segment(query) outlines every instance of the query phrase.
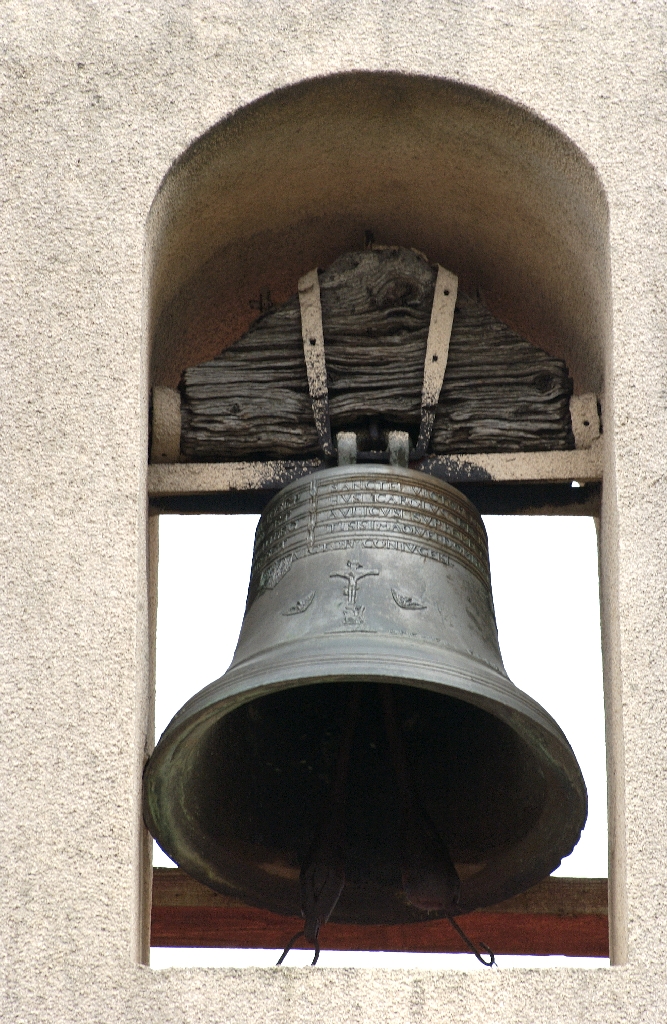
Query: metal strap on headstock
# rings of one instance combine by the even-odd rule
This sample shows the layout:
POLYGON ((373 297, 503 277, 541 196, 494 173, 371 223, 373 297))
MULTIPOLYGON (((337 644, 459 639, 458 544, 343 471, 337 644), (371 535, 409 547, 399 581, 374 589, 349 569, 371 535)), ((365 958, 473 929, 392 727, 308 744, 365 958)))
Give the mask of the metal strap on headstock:
MULTIPOLYGON (((426 348, 419 434, 416 446, 409 453, 409 461, 416 461, 427 453, 446 369, 458 287, 458 277, 439 265, 438 269, 426 348)), ((332 438, 318 270, 314 269, 299 279, 298 286, 304 354, 314 420, 321 448, 325 456, 332 457, 336 454, 332 438)))
POLYGON ((303 345, 310 394, 315 424, 321 448, 325 456, 331 456, 335 454, 331 431, 326 367, 318 270, 314 269, 299 279, 298 285, 303 345))
POLYGON ((458 288, 458 278, 439 264, 438 268, 425 357, 420 426, 417 444, 410 454, 410 461, 414 461, 423 457, 427 452, 432 432, 448 359, 449 348, 458 288))

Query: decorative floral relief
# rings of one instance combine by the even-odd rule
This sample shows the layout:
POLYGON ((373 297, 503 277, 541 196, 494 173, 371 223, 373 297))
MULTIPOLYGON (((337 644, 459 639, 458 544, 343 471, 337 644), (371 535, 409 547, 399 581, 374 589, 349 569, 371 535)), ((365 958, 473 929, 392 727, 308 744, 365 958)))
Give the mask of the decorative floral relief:
POLYGON ((281 614, 288 616, 304 613, 309 608, 313 601, 315 596, 316 591, 312 591, 304 597, 298 600, 285 611, 281 614))
POLYGON ((398 607, 404 610, 424 610, 428 607, 412 597, 402 595, 393 588, 391 588, 393 598, 398 607))
POLYGON ((293 557, 291 554, 273 563, 262 571, 260 578, 260 591, 274 588, 289 571, 292 567, 293 557))

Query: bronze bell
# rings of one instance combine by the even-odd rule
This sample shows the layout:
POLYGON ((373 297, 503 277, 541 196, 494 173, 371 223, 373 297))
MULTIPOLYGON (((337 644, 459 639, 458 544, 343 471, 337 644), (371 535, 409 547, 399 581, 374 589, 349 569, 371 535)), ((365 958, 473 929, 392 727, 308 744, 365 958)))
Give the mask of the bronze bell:
POLYGON ((167 854, 191 875, 214 889, 283 915, 303 913, 313 935, 328 916, 340 922, 390 924, 468 912, 515 895, 552 872, 576 844, 586 818, 586 788, 572 749, 552 717, 508 680, 500 655, 491 592, 486 533, 478 511, 457 489, 426 474, 391 466, 353 465, 328 469, 288 485, 269 503, 258 525, 245 618, 234 660, 225 675, 192 698, 166 728, 147 767, 144 785, 145 823, 167 854))

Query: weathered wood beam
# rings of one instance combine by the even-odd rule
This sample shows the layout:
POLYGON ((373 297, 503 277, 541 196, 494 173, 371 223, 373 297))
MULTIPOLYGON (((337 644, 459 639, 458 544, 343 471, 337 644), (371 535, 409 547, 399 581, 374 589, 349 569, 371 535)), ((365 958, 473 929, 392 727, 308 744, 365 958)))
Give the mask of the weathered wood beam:
MULTIPOLYGON (((461 917, 458 921, 474 941, 483 941, 498 954, 553 955, 608 957, 607 880, 551 877, 519 896, 491 908, 461 917)), ((240 901, 215 893, 177 869, 155 868, 154 872, 151 944, 155 946, 189 946, 243 948, 280 948, 303 925, 299 918, 289 918, 243 905, 240 901)), ((467 952, 466 948, 447 920, 435 920, 416 924, 387 926, 361 926, 330 923, 320 932, 323 949, 419 952, 467 952)))
MULTIPOLYGON (((429 380, 434 366, 425 361, 438 269, 410 249, 345 253, 323 272, 307 275, 311 289, 317 281, 317 314, 307 328, 307 356, 319 353, 318 379, 327 380, 327 404, 334 433, 343 430, 369 431, 369 442, 374 428, 412 431, 414 441, 420 428, 423 387, 430 395, 429 380)), ((575 447, 569 404, 573 386, 564 363, 529 343, 491 314, 480 297, 457 294, 450 338, 437 369, 438 386, 426 403, 435 410, 430 450, 435 453, 569 449, 575 447)), ((243 337, 211 361, 186 369, 181 382, 182 412, 181 455, 191 461, 215 461, 236 458, 305 458, 323 450, 315 423, 302 341, 303 313, 296 295, 288 303, 260 317, 243 337)), ((437 299, 456 294, 451 282, 437 299)), ((156 445, 156 456, 164 462, 161 445, 156 445)), ((429 352, 429 358, 438 363, 438 354, 429 352)))
MULTIPOLYGON (((599 482, 602 477, 602 452, 600 440, 590 448, 566 451, 440 456, 430 456, 413 467, 431 473, 463 489, 483 513, 597 514, 599 501, 599 482), (570 486, 573 480, 585 486, 574 488, 570 486)), ((148 467, 148 490, 153 512, 170 513, 239 512, 260 512, 273 494, 291 481, 323 468, 324 464, 320 459, 244 462, 155 464, 148 467)))
MULTIPOLYGON (((465 455, 429 456, 411 468, 432 473, 454 484, 465 482, 503 482, 568 483, 574 480, 581 483, 599 482, 602 478, 602 454, 600 441, 591 447, 579 450, 465 455)), ((276 489, 293 480, 322 468, 324 464, 319 458, 302 460, 243 461, 237 462, 156 464, 148 466, 148 488, 150 497, 157 498, 174 495, 243 490, 276 489)))

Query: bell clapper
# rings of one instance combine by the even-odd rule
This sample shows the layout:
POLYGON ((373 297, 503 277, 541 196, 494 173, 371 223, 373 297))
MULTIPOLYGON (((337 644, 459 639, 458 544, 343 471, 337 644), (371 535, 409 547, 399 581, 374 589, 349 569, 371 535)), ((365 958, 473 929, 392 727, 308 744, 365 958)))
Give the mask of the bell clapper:
POLYGON ((400 797, 402 819, 402 877, 404 892, 409 902, 420 910, 444 912, 448 915, 456 911, 460 893, 460 881, 448 850, 430 818, 420 805, 410 781, 403 736, 397 719, 392 686, 380 683, 387 737, 400 797))
POLYGON ((458 903, 460 892, 460 880, 448 850, 430 818, 419 804, 410 781, 403 737, 397 718, 392 687, 386 684, 380 684, 385 715, 385 726, 399 791, 403 816, 402 875, 404 891, 409 902, 421 910, 444 911, 450 922, 481 964, 488 967, 495 966, 495 956, 488 946, 480 941, 479 945, 490 957, 486 961, 452 915, 458 903))
POLYGON ((333 782, 328 799, 327 807, 319 828, 318 833, 300 873, 301 907, 305 923, 304 929, 295 936, 286 947, 277 965, 282 963, 287 953, 297 939, 303 935, 315 948, 315 956, 310 966, 316 965, 319 955, 319 933, 321 926, 327 922, 337 903, 345 885, 345 862, 344 845, 345 841, 347 785, 353 739, 359 715, 361 684, 355 684, 347 708, 333 782))

